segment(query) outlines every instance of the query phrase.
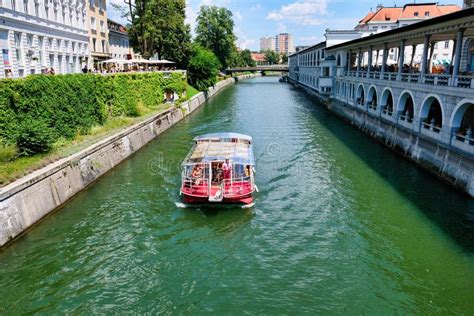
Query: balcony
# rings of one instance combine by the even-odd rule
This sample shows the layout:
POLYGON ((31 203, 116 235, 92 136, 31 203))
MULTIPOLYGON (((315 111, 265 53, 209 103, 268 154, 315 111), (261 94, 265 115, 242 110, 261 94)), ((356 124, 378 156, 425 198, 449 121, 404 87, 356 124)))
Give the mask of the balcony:
MULTIPOLYGON (((399 74, 395 72, 386 72, 382 73, 377 71, 371 71, 368 78, 377 80, 382 79, 380 80, 396 81, 408 83, 418 83, 439 86, 450 86, 460 88, 474 88, 474 76, 469 76, 463 75, 457 76, 454 80, 452 75, 446 74, 428 74, 422 75, 419 73, 403 73, 399 74)), ((367 77, 367 71, 363 71, 349 70, 342 73, 349 77, 362 78, 367 77)))

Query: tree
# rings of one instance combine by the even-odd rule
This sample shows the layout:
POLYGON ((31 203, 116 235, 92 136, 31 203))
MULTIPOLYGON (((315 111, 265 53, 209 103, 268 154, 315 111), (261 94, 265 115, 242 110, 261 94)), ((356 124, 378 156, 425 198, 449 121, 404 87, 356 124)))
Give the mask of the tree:
POLYGON ((262 53, 264 53, 265 59, 267 63, 271 65, 279 63, 280 57, 280 56, 277 52, 270 50, 266 50, 262 53))
POLYGON ((283 55, 282 53, 281 60, 281 61, 283 64, 287 64, 288 62, 288 55, 284 53, 283 55))
POLYGON ((188 68, 189 80, 192 85, 199 90, 202 91, 206 90, 208 87, 212 86, 216 83, 218 74, 221 66, 218 59, 213 52, 194 43, 192 51, 192 56, 189 62, 188 68))
POLYGON ((175 62, 179 68, 185 68, 189 60, 191 49, 191 43, 190 26, 185 23, 185 11, 186 5, 185 0, 134 0, 136 1, 124 0, 129 8, 121 8, 124 15, 129 17, 132 24, 128 30, 131 44, 144 58, 148 58, 157 52, 160 59, 168 59, 175 62))
POLYGON ((224 8, 220 8, 216 6, 201 6, 197 19, 196 34, 195 40, 203 47, 211 50, 218 58, 223 68, 226 68, 231 61, 232 55, 236 50, 235 45, 236 37, 233 32, 234 23, 232 17, 232 12, 224 8))
POLYGON ((252 58, 251 56, 251 52, 249 49, 245 49, 240 52, 241 62, 242 60, 242 66, 255 67, 255 62, 252 58))

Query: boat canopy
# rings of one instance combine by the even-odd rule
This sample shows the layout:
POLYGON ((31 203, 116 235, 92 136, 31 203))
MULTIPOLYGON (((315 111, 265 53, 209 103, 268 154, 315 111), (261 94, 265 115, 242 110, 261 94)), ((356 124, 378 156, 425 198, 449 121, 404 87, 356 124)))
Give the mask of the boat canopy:
POLYGON ((198 136, 194 138, 194 141, 217 140, 222 140, 224 141, 228 139, 239 139, 246 140, 250 142, 252 141, 252 137, 244 134, 229 132, 223 132, 219 133, 211 133, 198 136))
POLYGON ((251 142, 252 138, 246 135, 235 133, 213 133, 199 136, 193 139, 196 143, 193 148, 184 161, 183 164, 187 164, 206 163, 214 161, 222 161, 226 159, 231 160, 234 164, 251 165, 255 165, 254 160, 251 142))

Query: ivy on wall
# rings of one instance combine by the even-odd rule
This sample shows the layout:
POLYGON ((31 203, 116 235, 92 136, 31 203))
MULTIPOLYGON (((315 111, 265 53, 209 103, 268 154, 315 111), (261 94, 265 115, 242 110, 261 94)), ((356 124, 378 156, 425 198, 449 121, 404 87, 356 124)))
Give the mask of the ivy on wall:
POLYGON ((186 90, 186 78, 180 73, 165 74, 161 73, 133 73, 105 76, 90 74, 76 74, 56 76, 37 75, 29 76, 24 79, 16 80, 8 79, 0 80, 0 143, 16 144, 22 154, 27 155, 48 151, 54 142, 61 138, 72 139, 79 133, 86 134, 92 126, 102 124, 111 117, 124 116, 140 116, 144 109, 152 109, 163 102, 164 92, 168 89, 183 95, 186 90))

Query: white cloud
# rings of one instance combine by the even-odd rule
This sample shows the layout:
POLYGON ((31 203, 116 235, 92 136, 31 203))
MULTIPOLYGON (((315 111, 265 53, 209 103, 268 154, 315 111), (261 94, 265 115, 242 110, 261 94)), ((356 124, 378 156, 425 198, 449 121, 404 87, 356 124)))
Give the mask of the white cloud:
POLYGON ((236 18, 238 23, 239 23, 241 22, 243 18, 240 12, 241 11, 236 11, 234 14, 235 18, 236 18))
POLYGON ((328 4, 328 0, 301 0, 285 5, 281 6, 278 10, 269 12, 266 18, 267 20, 282 21, 290 21, 302 25, 308 25, 312 26, 316 25, 320 25, 323 21, 319 18, 328 14, 328 9, 327 11, 328 4))
POLYGON ((250 6, 250 11, 258 11, 262 9, 263 7, 259 4, 257 4, 255 5, 251 7, 250 6))

